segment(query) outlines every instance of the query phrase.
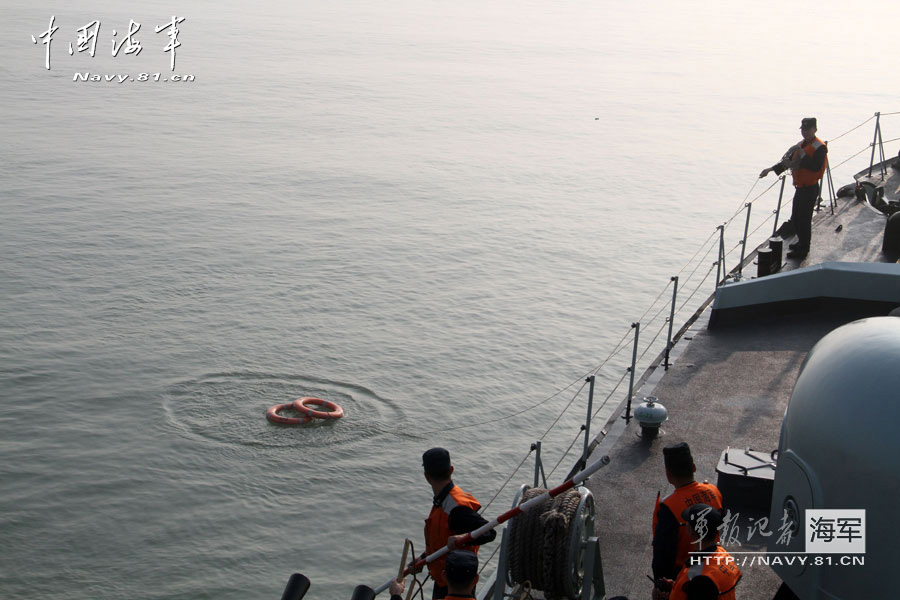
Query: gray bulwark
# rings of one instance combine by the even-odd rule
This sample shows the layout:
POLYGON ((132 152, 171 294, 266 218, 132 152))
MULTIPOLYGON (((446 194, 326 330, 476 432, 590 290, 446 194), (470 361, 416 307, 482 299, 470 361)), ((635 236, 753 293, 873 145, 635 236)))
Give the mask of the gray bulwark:
POLYGON ((864 315, 885 315, 900 303, 900 266, 895 264, 871 263, 827 262, 761 278, 731 283, 721 287, 716 291, 709 327, 720 326, 727 322, 747 322, 760 315, 783 315, 821 311, 826 312, 857 313, 864 315))
MULTIPOLYGON (((640 426, 633 420, 628 426, 622 418, 625 403, 606 425, 593 452, 595 457, 609 453, 612 463, 590 479, 589 486, 596 498, 598 517, 595 526, 600 543, 607 593, 637 599, 650 596, 652 517, 658 490, 664 496, 672 490, 663 473, 662 447, 685 440, 691 445, 697 467, 697 479, 716 483, 715 467, 725 447, 770 451, 777 448, 782 419, 803 359, 816 342, 831 330, 857 318, 879 313, 890 302, 857 306, 857 310, 833 310, 833 306, 808 307, 806 312, 748 314, 708 330, 710 312, 707 308, 675 346, 674 363, 664 374, 657 361, 643 376, 634 401, 653 394, 670 412, 662 437, 648 441, 639 438, 640 426)), ((785 270, 832 261, 890 262, 880 251, 884 218, 858 202, 839 199, 835 216, 826 209, 815 216, 812 252, 802 264, 787 264, 785 270)), ((736 595, 743 600, 772 598, 781 582, 771 569, 747 559, 736 595)), ((764 551, 766 539, 758 534, 747 540, 748 520, 764 515, 742 514, 740 545, 725 543, 730 552, 764 551)), ((884 266, 900 274, 900 264, 884 266)), ((777 534, 775 523, 768 527, 777 534)), ((726 505, 735 501, 726 497, 726 505)))

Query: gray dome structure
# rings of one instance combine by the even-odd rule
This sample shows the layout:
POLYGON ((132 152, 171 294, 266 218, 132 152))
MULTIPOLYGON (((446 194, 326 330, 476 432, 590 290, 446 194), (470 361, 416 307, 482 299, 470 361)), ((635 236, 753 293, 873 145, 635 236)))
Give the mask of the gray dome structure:
POLYGON ((768 554, 805 552, 811 537, 807 509, 865 509, 865 546, 862 564, 841 564, 844 554, 807 555, 807 564, 777 565, 772 568, 802 600, 821 599, 893 598, 896 586, 891 575, 900 555, 900 523, 895 521, 900 503, 900 321, 897 317, 873 317, 849 323, 827 334, 809 352, 801 368, 782 425, 769 524, 768 554), (790 541, 785 543, 785 513, 794 524, 790 541))

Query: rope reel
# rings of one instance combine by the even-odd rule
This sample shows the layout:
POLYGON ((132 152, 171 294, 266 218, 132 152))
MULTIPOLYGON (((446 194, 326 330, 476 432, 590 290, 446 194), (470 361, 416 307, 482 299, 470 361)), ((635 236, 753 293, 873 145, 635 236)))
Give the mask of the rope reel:
MULTIPOLYGON (((508 582, 513 586, 527 583, 531 589, 543 591, 547 599, 576 599, 580 597, 584 578, 584 551, 588 538, 592 536, 595 511, 593 497, 588 488, 580 487, 568 491, 554 498, 549 498, 539 505, 511 520, 508 527, 508 582)), ((542 494, 546 489, 523 486, 518 495, 516 505, 542 494)))

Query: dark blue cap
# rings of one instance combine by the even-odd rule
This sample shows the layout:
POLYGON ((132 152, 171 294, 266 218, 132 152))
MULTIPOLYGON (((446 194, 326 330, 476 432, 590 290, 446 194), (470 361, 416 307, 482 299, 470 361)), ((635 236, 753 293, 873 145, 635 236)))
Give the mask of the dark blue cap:
POLYGON ((719 511, 706 504, 699 503, 691 506, 683 511, 681 516, 686 521, 688 526, 699 536, 705 540, 715 537, 717 528, 723 523, 723 519, 719 511))
POLYGON ((666 446, 663 451, 665 467, 672 470, 681 470, 690 469, 693 465, 693 459, 689 445, 685 442, 666 446))
POLYGON ((449 452, 443 448, 438 447, 430 449, 423 454, 422 459, 422 463, 425 471, 430 474, 444 474, 450 470, 451 464, 449 452))
POLYGON ((456 550, 448 554, 445 565, 446 574, 448 582, 460 585, 466 585, 472 581, 477 574, 478 566, 478 560, 476 555, 470 551, 462 550, 456 550))

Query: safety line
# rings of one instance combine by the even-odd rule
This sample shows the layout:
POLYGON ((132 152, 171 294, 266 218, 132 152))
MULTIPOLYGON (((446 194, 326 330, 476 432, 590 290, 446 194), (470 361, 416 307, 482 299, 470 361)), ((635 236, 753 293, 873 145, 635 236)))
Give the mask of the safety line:
MULTIPOLYGON (((715 229, 708 237, 705 241, 701 243, 699 249, 695 253, 682 268, 678 273, 679 276, 691 263, 696 257, 706 244, 716 235, 717 229, 715 229)), ((694 270, 696 272, 696 266, 694 270)))
POLYGON ((553 474, 565 459, 575 444, 584 432, 584 428, 581 428, 576 436, 563 455, 554 467, 547 476, 549 480, 553 474))
MULTIPOLYGON (((494 550, 491 554, 483 563, 479 571, 480 576, 481 574, 499 550, 502 544, 497 544, 494 550)), ((501 574, 497 574, 498 578, 501 574)))
MULTIPOLYGON (((642 325, 646 325, 648 326, 654 322, 660 315, 665 308, 671 306, 671 301, 665 305, 661 306, 654 316, 647 321, 641 321, 642 325)), ((668 322, 667 319, 664 324, 668 322)))
POLYGON ((675 313, 680 313, 697 292, 701 288, 708 278, 712 271, 713 267, 715 267, 717 263, 713 262, 703 279, 694 290, 682 304, 680 308, 675 313))
MULTIPOLYGON (((509 419, 534 409, 549 401, 574 385, 578 380, 576 379, 564 388, 538 403, 516 412, 508 415, 489 420, 455 427, 444 428, 437 430, 422 432, 420 435, 452 431, 481 426, 509 419)), ((585 387, 583 383, 582 388, 585 387)))
MULTIPOLYGON (((554 425, 560 419, 587 383, 583 380, 590 375, 595 375, 617 354, 627 347, 621 343, 628 338, 632 330, 630 328, 617 344, 615 349, 596 368, 575 380, 545 399, 531 406, 511 414, 486 421, 442 429, 417 433, 418 436, 477 427, 501 421, 521 415, 542 405, 569 389, 581 380, 582 385, 554 422, 554 425)), ((550 431, 551 427, 544 435, 550 431)))
POLYGON ((701 259, 702 260, 698 261, 690 275, 684 280, 684 285, 686 285, 696 273, 699 268, 705 261, 709 255, 713 250, 717 248, 718 244, 718 240, 716 240, 714 244, 710 245, 707 251, 701 259))
POLYGON ((638 322, 643 322, 644 319, 653 307, 665 293, 668 289, 668 288, 672 283, 671 278, 669 283, 664 287, 658 296, 657 296, 644 313, 638 320, 638 322))
POLYGON ((744 211, 746 203, 742 203, 742 206, 728 219, 723 224, 726 229, 734 220, 738 216, 744 211))
POLYGON ((749 232, 747 238, 751 238, 762 226, 767 224, 770 220, 774 218, 775 213, 774 210, 770 212, 768 217, 759 224, 756 228, 749 232))
MULTIPOLYGON (((550 426, 538 439, 543 440, 556 425, 562 417, 568 410, 574 402, 587 383, 587 381, 585 381, 566 406, 560 413, 550 426)), ((484 508, 481 509, 482 511, 488 507, 505 488, 525 462, 530 455, 532 451, 530 448, 529 452, 503 484, 484 508)))
POLYGON ((748 192, 745 196, 737 210, 736 214, 739 214, 743 208, 743 207, 746 202, 746 200, 750 195, 758 183, 760 178, 756 178, 753 184, 748 192))
POLYGON ((478 512, 482 513, 487 510, 487 509, 505 488, 515 475, 521 468, 530 456, 534 450, 532 446, 529 451, 503 484, 494 495, 488 503, 481 508, 478 512))
POLYGON ((596 375, 604 365, 623 349, 628 346, 622 344, 631 334, 633 330, 632 328, 629 328, 624 335, 617 344, 615 350, 596 368, 591 372, 589 372, 586 376, 592 375, 596 375))
POLYGON ((660 328, 655 336, 651 340, 647 346, 642 354, 638 357, 637 361, 640 361, 644 356, 650 349, 652 345, 666 327, 667 323, 663 323, 663 324, 660 328))
POLYGON ((606 405, 624 381, 628 375, 630 371, 626 370, 618 382, 608 394, 603 403, 599 406, 591 417, 592 422, 606 405))
POLYGON ((834 166, 830 167, 833 171, 859 155, 868 150, 873 146, 870 144, 865 147, 843 161, 834 166))
POLYGON ((762 192, 757 196, 750 202, 751 204, 760 198, 773 188, 780 180, 780 178, 777 178, 767 189, 762 192))
MULTIPOLYGON (((605 408, 609 401, 624 381, 630 372, 626 370, 623 375, 606 397, 602 403, 591 416, 591 423, 595 419, 600 412, 605 408)), ((582 435, 584 431, 583 425, 561 458, 547 476, 548 480, 571 451, 574 445, 582 435)))
POLYGON ((852 132, 861 127, 876 117, 874 115, 858 125, 847 131, 841 134, 836 137, 830 139, 827 143, 831 143, 852 132))
POLYGON ((587 385, 587 381, 585 381, 580 389, 576 393, 560 414, 556 418, 547 430, 541 435, 539 439, 543 440, 556 425, 562 417, 568 410, 577 398, 579 393, 583 390, 584 386, 587 385))

